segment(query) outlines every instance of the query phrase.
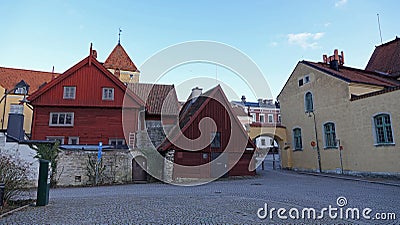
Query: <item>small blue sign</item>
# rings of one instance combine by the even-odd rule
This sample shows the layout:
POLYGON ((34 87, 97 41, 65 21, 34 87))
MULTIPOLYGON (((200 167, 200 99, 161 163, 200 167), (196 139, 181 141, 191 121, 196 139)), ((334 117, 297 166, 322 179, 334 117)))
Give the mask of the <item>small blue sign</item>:
POLYGON ((102 156, 102 142, 99 142, 98 147, 98 161, 100 161, 102 156))

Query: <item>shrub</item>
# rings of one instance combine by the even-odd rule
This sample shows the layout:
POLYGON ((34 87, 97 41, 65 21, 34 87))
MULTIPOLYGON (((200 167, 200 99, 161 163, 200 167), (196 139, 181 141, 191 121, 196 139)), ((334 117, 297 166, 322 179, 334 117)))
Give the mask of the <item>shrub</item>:
POLYGON ((14 160, 8 156, 1 155, 0 158, 0 183, 4 183, 5 185, 3 201, 7 204, 12 198, 19 195, 22 191, 28 184, 28 166, 23 164, 19 160, 14 160))

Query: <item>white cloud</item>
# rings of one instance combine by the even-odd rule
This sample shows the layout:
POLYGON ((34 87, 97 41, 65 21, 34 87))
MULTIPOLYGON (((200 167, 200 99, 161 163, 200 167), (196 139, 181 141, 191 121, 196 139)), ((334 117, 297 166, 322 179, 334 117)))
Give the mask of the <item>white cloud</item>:
POLYGON ((317 40, 321 39, 323 37, 324 33, 320 32, 318 33, 305 33, 289 34, 287 35, 288 39, 288 43, 293 45, 297 45, 303 48, 304 49, 309 49, 307 48, 315 49, 319 47, 318 44, 317 40))
POLYGON ((347 0, 340 0, 335 3, 335 7, 339 7, 344 5, 349 1, 347 0))
POLYGON ((331 23, 330 22, 326 22, 324 25, 324 27, 327 27, 331 25, 331 23))

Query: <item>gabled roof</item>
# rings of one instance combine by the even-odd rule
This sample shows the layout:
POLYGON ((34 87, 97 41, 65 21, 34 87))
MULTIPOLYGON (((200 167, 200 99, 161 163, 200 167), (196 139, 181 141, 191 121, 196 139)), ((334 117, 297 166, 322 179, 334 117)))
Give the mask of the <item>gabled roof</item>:
MULTIPOLYGON (((190 126, 191 124, 204 108, 207 106, 208 102, 216 96, 216 93, 220 92, 225 100, 226 106, 228 106, 228 112, 233 120, 238 124, 241 129, 242 133, 248 138, 248 143, 250 143, 255 149, 256 147, 252 141, 251 141, 246 132, 243 128, 240 122, 235 114, 232 109, 231 105, 225 95, 220 85, 217 86, 200 95, 200 96, 194 99, 189 99, 182 108, 179 115, 179 128, 181 129, 181 133, 179 131, 178 133, 183 134, 190 126)), ((173 144, 166 138, 165 141, 159 145, 158 149, 162 151, 166 150, 173 144)), ((173 142, 179 138, 179 136, 171 136, 173 142)), ((175 134, 174 129, 178 129, 177 125, 170 133, 175 134)))
POLYGON ((357 83, 387 87, 400 86, 400 82, 393 78, 388 76, 382 75, 378 73, 344 66, 340 65, 339 67, 339 71, 331 68, 329 64, 320 62, 317 63, 308 61, 301 61, 300 63, 307 65, 320 71, 350 83, 357 83))
POLYGON ((161 115, 162 112, 165 115, 178 115, 179 109, 178 101, 174 85, 149 84, 145 83, 129 83, 128 88, 146 103, 146 113, 153 115, 161 115))
POLYGON ((136 66, 130 58, 129 56, 124 49, 121 44, 118 43, 108 57, 104 63, 104 67, 108 69, 116 69, 128 71, 134 71, 132 72, 138 71, 137 67, 136 66))
POLYGON ((19 69, 11 68, 0 67, 0 85, 5 88, 9 90, 13 89, 19 82, 24 81, 30 86, 29 95, 37 90, 38 90, 41 85, 47 82, 49 82, 60 74, 55 73, 39 71, 19 69))
POLYGON ((90 54, 90 55, 82 60, 66 71, 60 75, 59 76, 58 78, 53 80, 31 95, 28 98, 31 103, 35 101, 39 96, 43 94, 62 81, 73 74, 76 71, 80 69, 88 64, 96 67, 106 76, 118 87, 139 104, 139 105, 144 106, 144 102, 136 95, 130 90, 126 88, 126 86, 115 76, 109 71, 99 62, 97 60, 93 55, 94 54, 90 54))
POLYGON ((392 76, 400 76, 400 38, 396 36, 394 40, 383 44, 376 47, 365 69, 371 71, 377 71, 388 74, 392 76))

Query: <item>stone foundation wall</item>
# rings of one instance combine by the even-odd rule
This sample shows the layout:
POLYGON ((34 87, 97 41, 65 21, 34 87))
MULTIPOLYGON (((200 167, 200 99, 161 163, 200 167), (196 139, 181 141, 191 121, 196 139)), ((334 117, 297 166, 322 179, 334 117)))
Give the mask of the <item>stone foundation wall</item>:
MULTIPOLYGON (((89 158, 95 161, 97 160, 97 151, 73 150, 62 150, 59 154, 56 179, 59 186, 74 186, 91 185, 94 181, 89 179, 88 172, 89 162, 89 158)), ((132 161, 134 154, 128 150, 104 150, 102 153, 102 162, 104 170, 101 173, 100 180, 103 184, 124 183, 132 181, 132 161)))

